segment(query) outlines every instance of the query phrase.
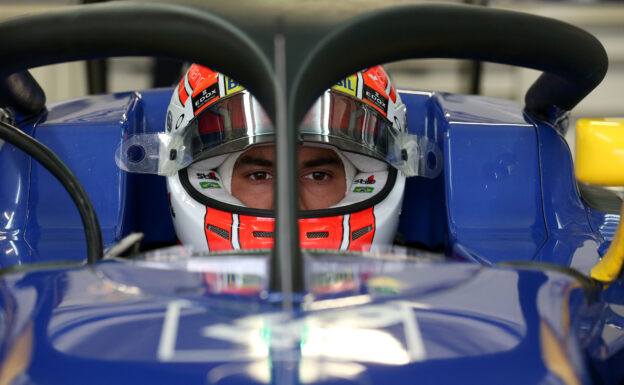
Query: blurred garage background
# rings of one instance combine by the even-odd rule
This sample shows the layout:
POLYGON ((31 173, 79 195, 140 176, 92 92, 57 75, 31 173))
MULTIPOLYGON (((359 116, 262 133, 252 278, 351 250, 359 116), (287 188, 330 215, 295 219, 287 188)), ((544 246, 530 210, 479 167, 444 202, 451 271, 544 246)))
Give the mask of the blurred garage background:
MULTIPOLYGON (((537 1, 471 0, 465 1, 485 6, 508 9, 546 16, 562 20, 590 31, 603 43, 609 56, 609 70, 602 84, 577 106, 571 117, 572 125, 580 117, 601 117, 624 116, 624 1, 537 1)), ((181 75, 180 64, 146 58, 116 58, 103 61, 79 62, 36 68, 31 71, 46 92, 49 102, 78 97, 91 93, 115 92, 173 85, 181 75)), ((431 59, 427 60, 412 60, 388 64, 386 67, 399 88, 411 88, 466 93, 473 93, 515 100, 522 102, 526 91, 539 74, 537 71, 489 63, 475 63, 464 61, 431 59)), ((28 13, 45 11, 60 7, 95 1, 61 0, 0 0, 0 21, 28 13)), ((573 148, 573 129, 569 130, 567 138, 573 148)))

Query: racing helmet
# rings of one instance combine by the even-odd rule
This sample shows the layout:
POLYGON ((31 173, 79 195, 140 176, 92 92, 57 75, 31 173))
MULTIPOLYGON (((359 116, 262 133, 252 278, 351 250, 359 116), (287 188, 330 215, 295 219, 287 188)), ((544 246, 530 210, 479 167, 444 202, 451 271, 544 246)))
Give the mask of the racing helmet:
MULTIPOLYGON (((232 171, 240 154, 252 147, 274 143, 274 127, 257 100, 241 85, 232 78, 203 66, 192 64, 172 94, 166 116, 167 150, 163 162, 162 149, 159 169, 165 170, 173 223, 180 242, 197 250, 265 249, 273 247, 274 211, 244 206, 231 192, 232 171)), ((404 192, 406 164, 410 146, 417 142, 407 140, 405 107, 383 68, 377 66, 362 70, 342 80, 324 92, 305 116, 299 130, 303 145, 317 146, 332 149, 339 155, 345 169, 346 189, 344 198, 330 207, 317 210, 301 211, 299 216, 300 244, 302 248, 367 251, 372 247, 391 244, 396 232, 404 192)))

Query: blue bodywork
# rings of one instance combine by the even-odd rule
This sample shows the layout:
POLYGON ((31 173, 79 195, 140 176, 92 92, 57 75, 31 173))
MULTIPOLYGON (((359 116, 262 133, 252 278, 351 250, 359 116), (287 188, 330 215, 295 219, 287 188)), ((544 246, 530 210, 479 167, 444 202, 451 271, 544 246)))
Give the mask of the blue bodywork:
MULTIPOLYGON (((570 153, 560 128, 528 117, 520 104, 483 97, 405 90, 400 94, 407 107, 409 131, 433 139, 444 152, 444 171, 437 179, 408 178, 399 230, 407 243, 445 252, 446 261, 396 262, 395 268, 377 268, 364 279, 361 268, 371 262, 362 262, 348 275, 355 283, 350 292, 324 299, 322 294, 310 303, 302 294, 294 311, 283 311, 274 295, 215 293, 205 274, 187 269, 161 269, 144 262, 103 261, 93 266, 81 265, 85 255, 84 235, 78 211, 60 184, 37 163, 6 142, 0 148, 0 264, 5 271, 0 282, 0 378, 18 383, 130 383, 195 384, 229 383, 369 383, 574 384, 617 383, 624 377, 621 305, 624 291, 619 282, 604 290, 585 277, 611 239, 618 217, 590 209, 578 195, 570 153), (369 284, 374 277, 391 281, 380 291, 369 284)), ((144 245, 169 243, 175 240, 164 177, 124 173, 115 166, 114 151, 126 132, 161 132, 171 88, 88 97, 49 106, 46 113, 19 123, 19 128, 55 151, 84 184, 99 216, 104 243, 107 249, 131 232, 145 232, 144 245)))
POLYGON ((588 312, 596 303, 588 305, 589 288, 582 288, 575 278, 559 272, 501 268, 485 269, 475 264, 457 263, 425 265, 404 270, 416 283, 403 294, 385 298, 373 295, 368 304, 338 309, 283 313, 269 302, 244 299, 229 301, 207 295, 201 274, 179 271, 163 271, 114 262, 99 264, 92 269, 71 268, 13 274, 4 278, 3 289, 12 295, 3 297, 3 307, 12 311, 4 346, 19 346, 20 340, 32 339, 34 349, 26 359, 29 368, 18 383, 159 383, 163 384, 244 383, 413 383, 415 378, 424 383, 524 384, 533 383, 564 384, 556 367, 564 363, 580 383, 592 383, 579 345, 598 338, 586 325, 595 325, 597 314, 588 312))
MULTIPOLYGON (((525 116, 520 104, 483 97, 413 91, 403 91, 402 98, 407 107, 409 132, 429 136, 444 151, 444 171, 437 179, 410 178, 407 182, 405 200, 399 230, 408 242, 426 245, 430 248, 446 247, 457 257, 489 265, 505 261, 537 261, 572 267, 586 274, 599 258, 598 249, 606 240, 597 230, 611 217, 593 215, 578 195, 569 148, 557 129, 540 121, 534 121, 525 116)), ((164 177, 124 173, 115 166, 114 151, 125 132, 161 132, 171 89, 90 97, 51 106, 46 114, 19 127, 56 152, 78 177, 91 197, 101 224, 105 247, 109 247, 131 232, 138 231, 146 234, 146 242, 168 242, 176 238, 170 218, 164 177)), ((79 216, 69 196, 50 174, 9 144, 0 153, 0 161, 8 166, 4 175, 2 207, 6 250, 13 248, 0 262, 4 267, 19 263, 39 261, 71 260, 82 261, 84 254, 84 236, 79 216)))

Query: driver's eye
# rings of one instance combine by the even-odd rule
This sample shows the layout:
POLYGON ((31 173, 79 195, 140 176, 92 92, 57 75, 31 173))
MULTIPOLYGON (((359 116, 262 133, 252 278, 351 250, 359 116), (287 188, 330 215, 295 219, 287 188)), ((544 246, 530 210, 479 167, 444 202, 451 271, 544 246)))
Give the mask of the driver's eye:
POLYGON ((316 181, 325 181, 329 180, 331 176, 327 173, 320 171, 314 171, 304 175, 304 178, 309 179, 316 181))
POLYGON ((268 172, 264 171, 256 171, 247 175, 247 179, 248 178, 253 181, 263 181, 272 179, 272 175, 268 172))

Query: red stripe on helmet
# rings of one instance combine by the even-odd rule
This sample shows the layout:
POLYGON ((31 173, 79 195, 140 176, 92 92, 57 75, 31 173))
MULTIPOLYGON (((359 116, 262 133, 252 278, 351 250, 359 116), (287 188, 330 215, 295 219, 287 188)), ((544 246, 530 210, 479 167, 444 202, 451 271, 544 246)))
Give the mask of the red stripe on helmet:
MULTIPOLYGON (((211 251, 224 250, 231 250, 232 231, 238 231, 238 238, 241 249, 268 249, 274 246, 274 218, 239 215, 238 229, 232 229, 232 214, 207 207, 205 221, 205 233, 211 251)), ((343 215, 330 217, 301 219, 298 221, 300 230, 300 243, 302 249, 331 249, 336 250, 340 248, 343 236, 343 215)), ((369 251, 375 232, 375 219, 372 207, 350 215, 349 223, 350 229, 348 250, 363 251, 369 251)))
MULTIPOLYGON (((343 233, 343 216, 334 216, 334 217, 299 219, 300 233, 300 244, 302 248, 311 249, 339 249, 342 241, 343 233)), ((232 231, 238 231, 238 239, 241 249, 263 249, 272 248, 274 244, 274 218, 239 215, 239 228, 232 231)), ((211 250, 223 250, 231 248, 224 243, 225 239, 214 232, 219 232, 218 228, 232 227, 231 214, 207 207, 206 224, 206 232, 209 245, 211 250), (209 225, 214 226, 208 229, 209 225)))
POLYGON ((348 250, 363 251, 369 251, 372 243, 376 227, 374 214, 373 211, 374 207, 370 207, 370 208, 351 214, 349 219, 350 233, 349 245, 348 250))
POLYGON ((388 104, 388 100, 389 98, 386 89, 388 82, 388 78, 384 69, 380 66, 375 66, 368 69, 362 73, 363 83, 364 81, 362 100, 380 112, 383 116, 387 116, 388 104))
POLYGON ((386 88, 388 83, 388 78, 386 73, 384 69, 380 66, 375 66, 368 69, 362 74, 363 76, 364 84, 372 88, 387 98, 386 88))
POLYGON ((313 249, 339 249, 342 241, 343 233, 343 216, 336 216, 332 217, 299 219, 300 237, 300 243, 302 248, 313 249))
POLYGON ((272 218, 239 215, 239 228, 238 230, 239 242, 241 249, 265 249, 273 247, 274 239, 274 219, 272 218))
POLYGON ((207 79, 209 79, 209 83, 213 84, 218 81, 218 72, 213 71, 210 69, 200 65, 194 64, 189 67, 187 72, 188 82, 194 94, 196 93, 199 85, 207 79))
POLYGON ((232 214, 207 207, 206 212, 204 226, 204 230, 210 251, 227 250, 232 250, 232 214))

